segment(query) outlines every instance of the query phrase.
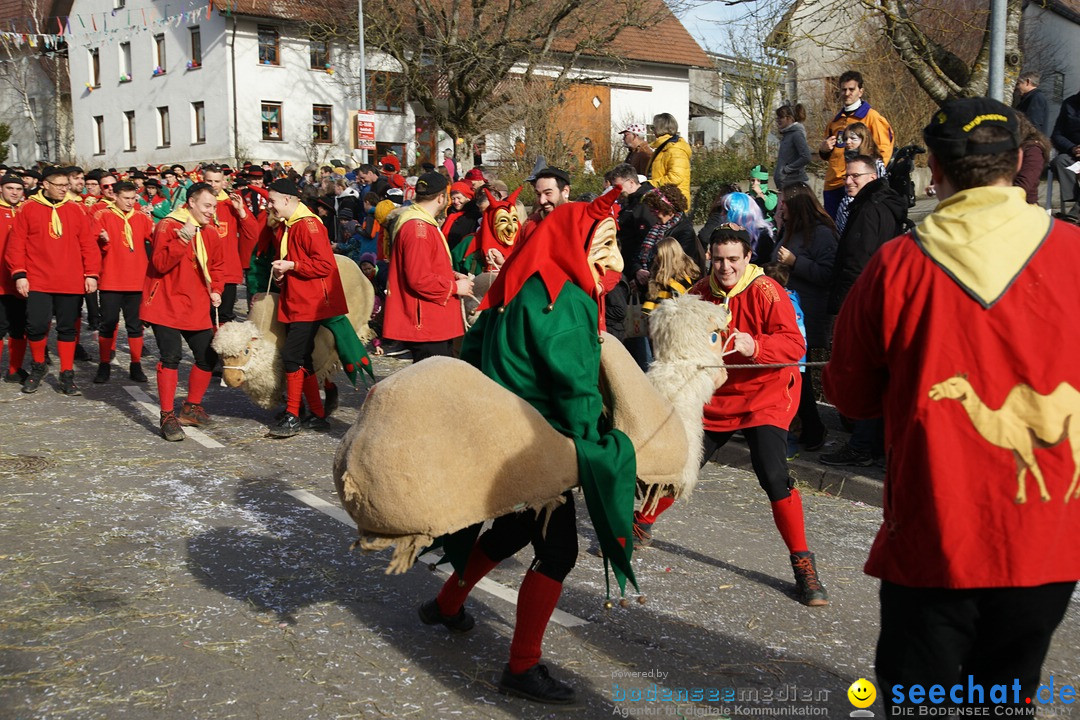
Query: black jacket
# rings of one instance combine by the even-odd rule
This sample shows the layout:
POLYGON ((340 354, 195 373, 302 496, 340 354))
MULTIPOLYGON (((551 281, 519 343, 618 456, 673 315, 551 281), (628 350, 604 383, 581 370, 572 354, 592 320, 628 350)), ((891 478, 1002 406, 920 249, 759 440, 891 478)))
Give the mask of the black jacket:
POLYGON ((837 314, 849 291, 874 253, 886 242, 902 233, 907 211, 907 200, 894 191, 885 179, 879 178, 865 185, 852 202, 849 211, 849 218, 838 244, 834 266, 832 285, 829 297, 828 310, 830 314, 837 314))
POLYGON ((633 276, 638 268, 632 266, 642 243, 649 230, 655 223, 655 218, 642 201, 643 196, 653 188, 648 182, 642 184, 634 193, 628 195, 619 213, 618 220, 619 227, 617 237, 621 253, 624 259, 624 274, 629 277, 633 276))
POLYGON ((1025 114, 1036 128, 1045 135, 1049 135, 1050 130, 1049 106, 1045 95, 1038 88, 1034 88, 1019 99, 1016 104, 1016 109, 1025 114))
POLYGON ((681 219, 668 231, 667 235, 674 238, 678 241, 684 252, 696 262, 703 275, 707 270, 704 248, 698 240, 689 211, 688 212, 683 214, 681 219))
POLYGON ((817 224, 805 243, 802 235, 791 238, 782 237, 778 244, 788 248, 796 257, 787 287, 798 294, 804 316, 807 344, 811 348, 828 348, 829 324, 828 303, 838 243, 836 235, 832 229, 822 224, 817 224))
POLYGON ((1068 153, 1073 146, 1080 145, 1080 92, 1065 99, 1061 106, 1051 137, 1054 148, 1060 153, 1068 153))

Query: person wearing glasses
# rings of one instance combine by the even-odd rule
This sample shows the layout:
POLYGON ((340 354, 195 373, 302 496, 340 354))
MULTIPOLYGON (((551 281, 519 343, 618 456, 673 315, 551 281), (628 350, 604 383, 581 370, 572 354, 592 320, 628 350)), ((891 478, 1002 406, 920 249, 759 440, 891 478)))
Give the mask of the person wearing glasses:
MULTIPOLYGON (((876 251, 887 241, 902 234, 907 212, 907 200, 894 191, 884 178, 879 178, 875 159, 867 155, 859 155, 847 161, 843 180, 847 195, 853 198, 848 211, 848 219, 837 246, 827 312, 834 315, 838 313, 848 293, 876 251)), ((819 459, 823 464, 837 466, 870 466, 883 455, 884 428, 882 418, 854 420, 853 433, 848 443, 835 452, 822 455, 819 459)))
POLYGON ((47 334, 54 314, 56 319, 57 347, 60 363, 60 392, 69 396, 81 394, 75 383, 73 368, 76 342, 76 325, 84 293, 95 293, 100 270, 101 255, 86 214, 67 197, 70 184, 66 168, 50 167, 43 171, 43 192, 31 197, 17 213, 13 229, 5 249, 4 264, 15 284, 16 293, 27 299, 27 321, 26 334, 33 359, 31 370, 22 387, 24 393, 36 392, 48 371, 45 359, 47 334))

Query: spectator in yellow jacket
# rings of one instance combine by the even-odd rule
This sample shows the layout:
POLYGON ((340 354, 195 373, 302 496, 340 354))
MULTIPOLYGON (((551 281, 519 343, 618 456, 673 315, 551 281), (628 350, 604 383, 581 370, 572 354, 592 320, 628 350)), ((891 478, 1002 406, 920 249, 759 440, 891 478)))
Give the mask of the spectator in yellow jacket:
POLYGON ((678 134, 678 123, 675 117, 668 113, 661 113, 653 117, 654 132, 658 138, 649 145, 654 149, 648 175, 650 183, 654 188, 669 184, 677 186, 688 199, 692 197, 690 192, 691 176, 690 158, 692 153, 691 146, 678 134))

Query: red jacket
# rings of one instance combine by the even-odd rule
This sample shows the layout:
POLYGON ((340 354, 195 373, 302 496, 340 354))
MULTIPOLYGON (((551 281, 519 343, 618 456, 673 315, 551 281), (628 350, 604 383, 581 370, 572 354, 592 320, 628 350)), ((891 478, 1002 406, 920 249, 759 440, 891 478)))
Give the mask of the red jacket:
MULTIPOLYGON (((727 380, 714 394, 704 409, 704 426, 706 430, 720 432, 767 425, 788 428, 798 409, 801 387, 801 374, 798 367, 764 369, 729 369, 727 380)), ((750 359, 734 352, 724 359, 727 365, 798 362, 807 351, 791 301, 783 288, 771 278, 759 276, 743 290, 727 300, 731 315, 729 330, 750 334, 756 342, 755 354, 750 359)), ((716 304, 723 304, 723 299, 712 295, 707 274, 688 291, 716 304)))
POLYGON ((0 199, 0 295, 13 295, 17 294, 13 280, 4 260, 7 239, 13 227, 17 206, 9 206, 0 199))
POLYGON ((106 205, 95 214, 94 227, 105 230, 108 235, 108 241, 104 243, 98 238, 102 253, 102 268, 99 289, 105 291, 137 292, 143 289, 148 263, 145 243, 153 237, 154 227, 152 220, 139 209, 133 210, 128 221, 132 231, 132 247, 128 248, 125 239, 124 220, 106 205))
POLYGON ((202 330, 212 328, 210 292, 222 293, 224 285, 223 275, 224 269, 220 239, 212 225, 201 227, 201 234, 206 247, 211 284, 209 288, 195 258, 195 239, 186 245, 180 240, 178 232, 184 225, 172 217, 165 217, 155 228, 152 254, 145 278, 140 316, 146 322, 184 330, 202 330))
MULTIPOLYGON (((316 216, 304 218, 294 223, 288 230, 286 259, 297 263, 279 283, 280 295, 277 317, 283 323, 315 321, 347 314, 348 308, 333 251, 324 225, 316 216)), ((279 244, 286 225, 280 222, 275 233, 275 242, 279 244)))
MULTIPOLYGON (((1080 401, 1080 338, 1068 329, 1080 306, 1080 286, 1074 277, 1080 262, 1080 230, 1058 221, 1025 263, 1012 240, 1039 223, 1009 224, 1003 219, 1013 251, 1009 259, 996 251, 984 252, 987 266, 1015 260, 1018 271, 1008 268, 1006 289, 987 307, 929 256, 913 233, 884 244, 871 259, 848 296, 837 319, 832 356, 823 376, 826 394, 842 413, 857 418, 884 416, 888 468, 884 486, 883 523, 873 543, 865 569, 868 574, 904 586, 953 588, 1026 587, 1080 579, 1080 497, 1065 495, 1076 482, 1080 401), (1043 476, 1048 496, 1043 500, 1034 472, 1043 476), (1016 501, 1021 487, 1027 491, 1024 502, 1016 501)), ((1018 191, 1012 204, 1029 208, 1018 191)))
POLYGON ((238 249, 240 261, 243 271, 247 271, 250 267, 252 255, 267 224, 267 214, 264 212, 257 217, 249 211, 247 215, 248 220, 241 223, 239 236, 238 249))
MULTIPOLYGON (((391 251, 385 304, 383 333, 385 337, 406 342, 436 342, 459 337, 465 333, 460 302, 454 297, 455 279, 446 240, 437 227, 419 219, 412 219, 402 216, 391 251)), ((418 206, 409 206, 417 209, 413 212, 422 212, 418 206)))
MULTIPOLYGON (((242 252, 241 234, 245 232, 245 226, 251 226, 256 224, 250 212, 246 212, 242 220, 229 200, 219 200, 216 207, 215 218, 218 234, 222 241, 225 268, 224 283, 238 284, 244 282, 244 271, 250 264, 250 246, 245 259, 242 252)), ((251 229, 247 227, 246 232, 250 238, 251 229)))
POLYGON ((4 252, 7 269, 14 279, 27 277, 31 291, 62 294, 85 294, 85 278, 100 276, 101 255, 95 238, 91 235, 90 224, 86 215, 77 204, 66 202, 56 208, 62 227, 61 235, 57 238, 52 231, 52 208, 33 200, 27 200, 18 212, 4 252))

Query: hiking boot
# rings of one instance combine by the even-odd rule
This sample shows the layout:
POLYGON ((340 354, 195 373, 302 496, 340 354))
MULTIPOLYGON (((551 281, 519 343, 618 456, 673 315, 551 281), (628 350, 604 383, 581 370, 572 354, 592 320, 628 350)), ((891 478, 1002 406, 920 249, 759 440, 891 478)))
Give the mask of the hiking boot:
POLYGON ((651 533, 652 523, 640 523, 635 521, 633 525, 634 549, 641 549, 650 547, 653 541, 653 537, 651 533))
POLYGON ((822 455, 819 458, 819 462, 831 466, 847 466, 868 467, 873 464, 873 456, 868 453, 864 453, 853 448, 849 445, 845 444, 845 446, 836 452, 822 455))
POLYGON ((68 370, 60 372, 59 377, 60 383, 58 389, 59 392, 68 396, 82 396, 81 390, 76 386, 74 374, 74 370, 68 370))
POLYGON ((142 383, 147 383, 148 379, 140 364, 138 363, 131 363, 129 370, 129 377, 132 381, 142 383))
POLYGON ((503 693, 542 703, 564 705, 573 703, 576 698, 574 689, 568 685, 552 678, 545 665, 539 664, 522 673, 515 674, 510 671, 509 664, 504 669, 499 684, 499 690, 503 693))
POLYGON ((339 406, 339 391, 336 385, 330 385, 325 388, 324 411, 324 416, 328 418, 339 406))
POLYGON ((331 425, 326 417, 319 417, 313 414, 301 421, 302 428, 318 431, 325 431, 330 429, 331 425))
POLYGON ((799 441, 804 447, 807 452, 818 452, 824 445, 828 436, 828 432, 827 428, 823 428, 820 434, 812 436, 805 434, 799 437, 799 441))
POLYGON ((106 383, 110 379, 111 367, 109 363, 100 363, 93 379, 93 383, 98 384, 106 383))
POLYGON ((31 364, 31 370, 23 382, 22 389, 22 393, 33 393, 37 391, 41 383, 48 371, 46 363, 37 363, 35 362, 31 364))
POLYGON ((813 607, 829 605, 828 595, 817 574, 814 555, 811 551, 790 554, 790 560, 795 578, 797 599, 802 604, 813 607))
POLYGON ((88 353, 84 347, 80 343, 76 343, 74 357, 75 360, 86 362, 89 362, 91 359, 88 353))
POLYGON ((7 373, 4 378, 4 382, 12 384, 22 384, 28 376, 29 374, 25 369, 20 368, 12 372, 7 373))
POLYGON ((442 624, 452 632, 459 633, 464 633, 472 630, 475 624, 473 617, 466 612, 463 606, 455 616, 443 616, 436 600, 432 600, 418 607, 418 615, 422 622, 427 625, 442 624))
POLYGON ((301 423, 299 418, 291 413, 286 412, 281 418, 268 432, 269 437, 276 438, 287 438, 297 435, 301 430, 301 423))
POLYGON ((174 411, 162 411, 160 415, 160 431, 163 438, 171 442, 180 441, 184 440, 186 436, 174 411))
POLYGON ((197 404, 185 402, 178 416, 178 421, 181 426, 192 426, 207 427, 212 425, 213 421, 207 413, 201 404, 197 404))

